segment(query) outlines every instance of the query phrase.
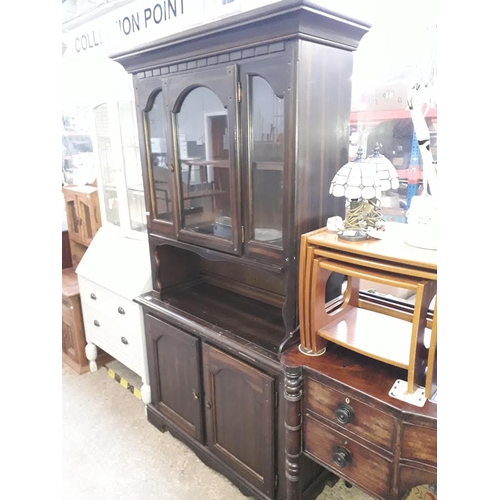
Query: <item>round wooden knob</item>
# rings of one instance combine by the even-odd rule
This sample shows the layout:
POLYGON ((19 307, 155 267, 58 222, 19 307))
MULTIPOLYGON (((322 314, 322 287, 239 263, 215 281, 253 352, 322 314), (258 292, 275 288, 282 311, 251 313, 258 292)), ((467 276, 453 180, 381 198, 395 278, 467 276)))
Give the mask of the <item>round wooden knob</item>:
POLYGON ((338 406, 335 412, 335 417, 339 423, 344 425, 349 423, 354 420, 354 412, 353 408, 349 405, 341 402, 338 406))
POLYGON ((338 446, 337 445, 334 449, 333 456, 332 456, 335 463, 338 467, 342 468, 348 465, 352 462, 352 457, 350 453, 346 448, 338 446))

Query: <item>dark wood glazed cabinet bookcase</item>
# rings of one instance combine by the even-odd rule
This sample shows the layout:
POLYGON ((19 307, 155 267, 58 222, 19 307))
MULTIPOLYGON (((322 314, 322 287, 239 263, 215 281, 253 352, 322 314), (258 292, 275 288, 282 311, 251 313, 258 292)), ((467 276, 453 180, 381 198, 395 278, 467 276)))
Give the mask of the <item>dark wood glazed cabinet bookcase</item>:
MULTIPOLYGON (((260 499, 285 498, 284 376, 279 354, 298 342, 298 254, 301 234, 326 225, 327 217, 344 212, 327 190, 336 171, 347 161, 353 52, 370 26, 304 0, 283 1, 163 38, 111 57, 133 75, 140 138, 153 285, 153 290, 134 299, 143 306, 152 401, 147 407, 148 420, 161 430, 168 430, 188 444, 204 461, 230 478, 244 493, 260 499)), ((306 458, 301 461, 301 488, 304 498, 313 497, 323 485, 324 469, 306 458)))

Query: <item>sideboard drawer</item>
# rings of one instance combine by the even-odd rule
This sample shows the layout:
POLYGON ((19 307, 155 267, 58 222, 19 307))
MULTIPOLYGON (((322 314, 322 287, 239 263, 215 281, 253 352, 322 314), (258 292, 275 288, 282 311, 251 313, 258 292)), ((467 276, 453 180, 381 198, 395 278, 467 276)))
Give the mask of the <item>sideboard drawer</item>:
POLYGON ((354 484, 359 485, 382 498, 388 498, 392 481, 393 461, 387 459, 363 446, 354 440, 336 431, 316 419, 306 412, 304 423, 304 451, 314 459, 319 461, 333 472, 341 475, 354 484))
POLYGON ((401 452, 401 458, 424 463, 435 466, 437 465, 437 430, 433 428, 404 424, 403 428, 401 452))
POLYGON ((309 410, 326 419, 330 422, 343 428, 346 432, 351 433, 385 449, 392 453, 395 425, 394 418, 347 395, 324 385, 315 380, 308 377, 305 381, 305 411, 309 410))

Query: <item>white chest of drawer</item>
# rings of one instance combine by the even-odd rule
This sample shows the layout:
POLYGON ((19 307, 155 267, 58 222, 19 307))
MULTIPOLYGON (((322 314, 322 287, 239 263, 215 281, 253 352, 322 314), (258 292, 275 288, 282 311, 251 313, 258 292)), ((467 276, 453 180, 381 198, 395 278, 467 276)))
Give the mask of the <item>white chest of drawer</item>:
POLYGON ((147 405, 150 401, 150 391, 148 365, 144 331, 144 323, 141 306, 133 301, 134 297, 151 290, 151 277, 148 242, 136 240, 117 235, 101 227, 85 254, 77 269, 84 326, 87 344, 85 350, 91 371, 97 371, 96 357, 98 347, 113 357, 141 377, 143 384, 140 389, 142 400, 147 405))

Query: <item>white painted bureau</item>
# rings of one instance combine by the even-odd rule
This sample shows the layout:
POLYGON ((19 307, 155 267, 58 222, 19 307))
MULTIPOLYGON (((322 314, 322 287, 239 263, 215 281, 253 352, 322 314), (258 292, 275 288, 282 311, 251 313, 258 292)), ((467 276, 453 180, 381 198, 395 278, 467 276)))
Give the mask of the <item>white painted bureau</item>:
POLYGON ((143 385, 140 389, 143 404, 149 404, 151 397, 145 341, 143 316, 140 306, 133 301, 134 297, 151 290, 151 272, 148 241, 126 237, 104 226, 100 228, 76 270, 78 278, 85 332, 87 344, 85 350, 91 371, 96 371, 97 346, 141 377, 143 385))

